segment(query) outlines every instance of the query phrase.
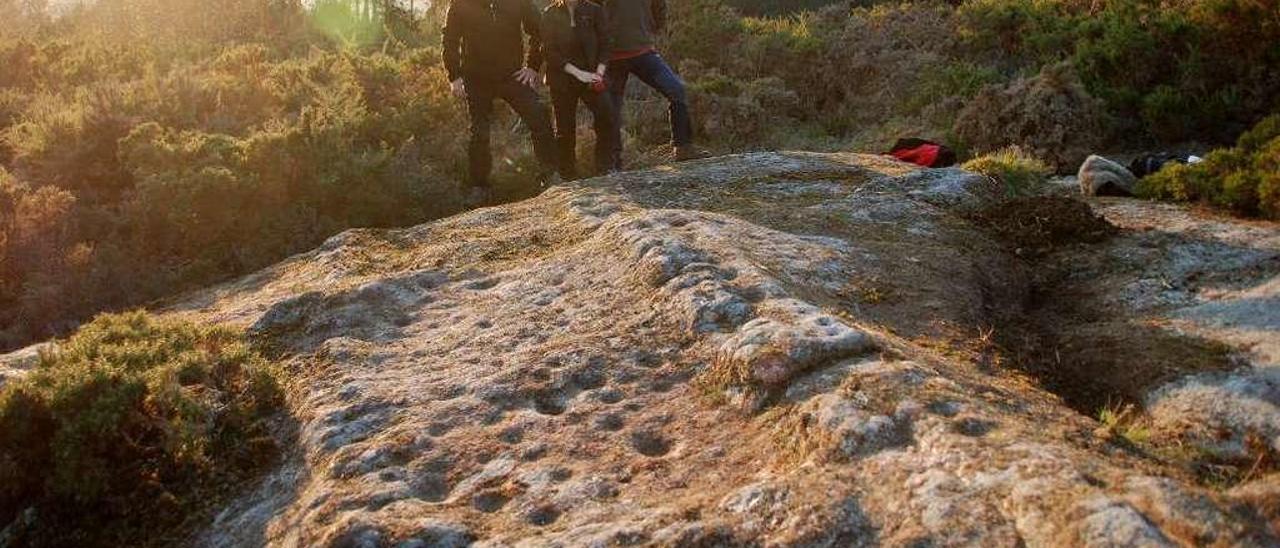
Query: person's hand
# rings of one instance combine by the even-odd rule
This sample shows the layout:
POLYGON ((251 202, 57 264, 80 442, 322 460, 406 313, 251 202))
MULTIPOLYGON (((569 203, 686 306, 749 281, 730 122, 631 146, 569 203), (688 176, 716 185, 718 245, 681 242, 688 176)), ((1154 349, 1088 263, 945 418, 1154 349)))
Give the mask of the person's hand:
POLYGON ((603 80, 608 66, 604 63, 600 63, 596 70, 596 74, 600 76, 603 80))
POLYGON ((585 71, 570 66, 569 73, 581 82, 585 84, 594 84, 595 82, 603 80, 602 76, 598 74, 585 71))
POLYGON ((452 94, 457 97, 462 98, 466 98, 466 91, 464 82, 462 78, 458 78, 450 83, 450 89, 452 94))
POLYGON ((540 76, 538 71, 528 67, 524 67, 513 74, 516 80, 522 84, 532 88, 536 86, 540 76))

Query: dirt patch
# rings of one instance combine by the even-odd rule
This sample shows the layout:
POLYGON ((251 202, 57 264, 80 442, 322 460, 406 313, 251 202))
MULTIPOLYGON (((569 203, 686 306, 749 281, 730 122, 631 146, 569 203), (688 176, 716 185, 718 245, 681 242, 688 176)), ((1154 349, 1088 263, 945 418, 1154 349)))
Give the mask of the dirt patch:
POLYGON ((1097 417, 1099 410, 1111 406, 1140 402, 1149 389, 1189 373, 1230 369, 1229 348, 1220 343, 1178 333, 1161 324, 1139 317, 1104 301, 1093 277, 1082 277, 1076 269, 1080 256, 1105 253, 1108 248, 1100 244, 1120 231, 1080 200, 1056 196, 1016 198, 974 214, 972 219, 1027 260, 1033 273, 1031 293, 1020 314, 1010 315, 1003 325, 996 326, 995 335, 999 345, 1005 349, 1015 367, 1033 376, 1047 389, 1061 396, 1068 405, 1087 416, 1097 417))
POLYGON ((1098 243, 1117 233, 1117 228, 1093 212, 1087 204, 1070 198, 1055 196, 1038 196, 1013 199, 975 213, 971 219, 1014 248, 1017 255, 1040 256, 1060 246, 1072 243, 1098 243))
MULTIPOLYGON (((1138 320, 1126 319, 1094 323, 1080 320, 1082 316, 1074 316, 1059 303, 1056 307, 1039 303, 1028 312, 1039 317, 1030 319, 1023 328, 1007 330, 1015 339, 1005 338, 1004 343, 1013 349, 1014 365, 1035 377, 1049 390, 1061 396, 1068 405, 1084 414, 1096 418, 1101 409, 1128 403, 1138 403, 1151 388, 1188 374, 1230 369, 1229 348, 1217 342, 1176 333, 1159 326, 1145 324, 1138 320)), ((1044 298, 1068 300, 1071 296, 1046 292, 1044 298)))

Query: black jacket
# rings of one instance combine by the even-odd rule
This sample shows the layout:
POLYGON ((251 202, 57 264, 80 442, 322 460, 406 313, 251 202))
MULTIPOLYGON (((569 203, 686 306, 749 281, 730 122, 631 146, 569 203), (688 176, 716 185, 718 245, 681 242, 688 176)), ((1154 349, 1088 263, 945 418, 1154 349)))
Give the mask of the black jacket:
POLYGON ((563 2, 556 2, 545 8, 542 19, 541 30, 548 75, 569 77, 564 71, 565 64, 571 64, 585 71, 594 72, 599 65, 608 61, 611 50, 608 28, 608 22, 602 7, 588 0, 580 0, 574 9, 571 22, 569 7, 563 2))
POLYGON ((443 32, 443 57, 445 66, 451 81, 461 77, 470 80, 500 80, 509 76, 523 67, 538 68, 543 63, 538 13, 531 0, 453 0, 449 7, 443 32), (524 33, 529 35, 528 52, 524 51, 524 33))
POLYGON ((654 47, 656 43, 656 35, 665 27, 667 8, 665 0, 601 0, 610 22, 609 29, 612 40, 612 49, 616 52, 628 52, 654 47))

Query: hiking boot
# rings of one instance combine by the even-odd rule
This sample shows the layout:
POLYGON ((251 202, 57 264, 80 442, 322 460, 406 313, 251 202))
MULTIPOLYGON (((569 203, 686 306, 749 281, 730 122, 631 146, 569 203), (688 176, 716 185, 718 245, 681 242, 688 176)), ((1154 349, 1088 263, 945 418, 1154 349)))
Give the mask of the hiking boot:
POLYGON ((472 209, 482 207, 489 204, 492 197, 492 192, 490 187, 486 186, 473 186, 467 192, 463 200, 463 204, 466 209, 472 209))
POLYGON ((711 153, 704 149, 691 145, 683 145, 675 147, 674 157, 676 162, 681 162, 691 160, 703 159, 711 157, 711 153))

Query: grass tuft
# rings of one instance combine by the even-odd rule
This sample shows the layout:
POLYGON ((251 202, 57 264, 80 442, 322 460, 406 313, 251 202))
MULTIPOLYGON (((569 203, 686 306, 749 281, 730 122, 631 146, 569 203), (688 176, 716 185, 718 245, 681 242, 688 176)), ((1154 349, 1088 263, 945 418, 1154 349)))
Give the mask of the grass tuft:
POLYGON ((983 174, 1002 184, 1007 195, 1011 197, 1027 196, 1034 194, 1045 185, 1052 170, 1047 164, 1025 152, 1017 146, 1010 146, 965 162, 962 167, 967 170, 983 174))

